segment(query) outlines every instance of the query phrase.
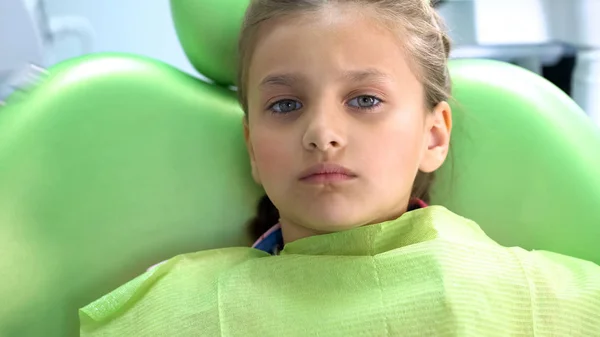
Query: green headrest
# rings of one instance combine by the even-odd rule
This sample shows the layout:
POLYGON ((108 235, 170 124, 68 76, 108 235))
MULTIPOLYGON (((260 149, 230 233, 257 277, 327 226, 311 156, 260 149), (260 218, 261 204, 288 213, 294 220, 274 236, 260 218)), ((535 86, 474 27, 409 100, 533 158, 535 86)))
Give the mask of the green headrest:
POLYGON ((454 60, 449 63, 453 82, 453 115, 454 127, 449 158, 440 171, 433 193, 433 202, 444 205, 459 214, 477 221, 490 237, 504 245, 552 251, 594 261, 600 264, 600 250, 597 245, 600 232, 600 178, 596 171, 600 164, 600 130, 568 95, 542 77, 516 66, 489 60, 454 60))
POLYGON ((190 62, 199 72, 221 85, 227 86, 235 85, 237 68, 237 41, 244 14, 250 0, 171 0, 171 6, 173 19, 180 42, 190 62))

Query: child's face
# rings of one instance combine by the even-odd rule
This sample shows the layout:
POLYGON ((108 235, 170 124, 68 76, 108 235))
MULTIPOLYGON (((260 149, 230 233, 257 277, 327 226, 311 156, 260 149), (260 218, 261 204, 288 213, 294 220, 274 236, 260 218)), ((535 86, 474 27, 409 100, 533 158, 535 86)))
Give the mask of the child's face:
POLYGON ((246 133, 254 177, 262 186, 279 211, 285 236, 286 226, 295 232, 314 233, 336 231, 396 218, 406 210, 413 182, 419 169, 430 172, 438 168, 444 160, 447 152, 450 126, 450 109, 446 103, 440 104, 432 113, 425 108, 423 86, 411 71, 401 48, 398 36, 393 32, 374 23, 370 16, 348 7, 341 13, 339 8, 334 12, 327 10, 316 14, 265 23, 261 28, 249 70, 248 89, 249 118, 246 133), (330 168, 317 166, 324 163, 342 166, 348 171, 328 173, 330 168))

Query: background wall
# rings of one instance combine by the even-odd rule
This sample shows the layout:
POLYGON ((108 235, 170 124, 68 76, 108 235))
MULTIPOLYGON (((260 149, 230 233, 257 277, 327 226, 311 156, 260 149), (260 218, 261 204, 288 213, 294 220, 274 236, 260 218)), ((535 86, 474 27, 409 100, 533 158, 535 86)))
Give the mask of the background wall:
MULTIPOLYGON (((82 16, 89 20, 96 33, 93 52, 109 52, 113 51, 135 53, 161 60, 187 72, 196 73, 188 61, 178 41, 171 17, 169 0, 44 0, 47 12, 50 17, 67 15, 82 16)), ((55 63, 80 53, 80 45, 76 38, 66 38, 58 41, 50 51, 50 63, 55 63)))

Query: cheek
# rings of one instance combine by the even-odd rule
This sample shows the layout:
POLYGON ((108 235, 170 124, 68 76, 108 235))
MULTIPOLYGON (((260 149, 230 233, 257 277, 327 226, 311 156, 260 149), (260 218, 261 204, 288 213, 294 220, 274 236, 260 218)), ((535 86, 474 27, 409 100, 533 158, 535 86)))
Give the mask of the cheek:
POLYGON ((255 159, 255 163, 264 184, 270 180, 277 179, 292 171, 292 167, 295 152, 288 136, 270 128, 256 128, 251 136, 255 159))
POLYGON ((381 181, 384 183, 395 177, 402 179, 408 179, 417 172, 420 163, 423 144, 423 130, 422 123, 419 119, 411 120, 396 118, 398 119, 386 121, 377 131, 372 134, 370 142, 361 142, 368 147, 363 149, 365 164, 369 165, 369 169, 374 173, 374 176, 382 177, 381 181))

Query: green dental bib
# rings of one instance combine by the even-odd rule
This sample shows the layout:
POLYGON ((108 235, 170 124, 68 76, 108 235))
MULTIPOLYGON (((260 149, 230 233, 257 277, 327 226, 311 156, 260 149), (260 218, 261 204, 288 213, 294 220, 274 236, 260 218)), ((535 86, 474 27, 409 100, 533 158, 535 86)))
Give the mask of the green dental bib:
POLYGON ((590 262, 542 251, 528 252, 518 248, 504 248, 488 238, 476 224, 437 205, 406 213, 396 220, 342 232, 311 237, 288 244, 278 257, 250 248, 233 248, 213 250, 177 256, 140 276, 80 310, 81 336, 432 336, 505 336, 509 335, 546 336, 600 336, 600 267, 590 262))

